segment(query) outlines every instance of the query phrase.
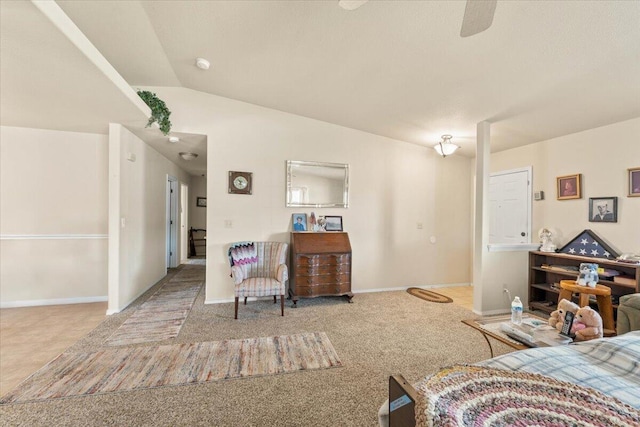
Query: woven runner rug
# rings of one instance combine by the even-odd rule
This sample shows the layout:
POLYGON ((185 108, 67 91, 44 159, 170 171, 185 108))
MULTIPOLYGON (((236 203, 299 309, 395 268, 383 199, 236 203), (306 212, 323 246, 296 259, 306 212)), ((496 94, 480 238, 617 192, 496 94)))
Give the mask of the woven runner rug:
MULTIPOLYGON (((194 281, 193 273, 188 270, 178 273, 146 301, 138 307, 135 311, 106 341, 106 345, 118 346, 161 341, 177 337, 191 309, 202 286, 202 280, 194 281)), ((203 273, 198 272, 200 279, 203 273)))
POLYGON ((640 411, 596 390, 544 376, 525 372, 517 372, 473 366, 463 366, 457 365, 440 371, 417 386, 418 395, 416 403, 416 426, 442 427, 457 426, 473 427, 489 425, 493 427, 512 426, 640 426, 640 411))
POLYGON ((172 345, 110 348, 93 353, 63 353, 3 397, 0 404, 14 403, 161 387, 211 382, 226 379, 287 373, 298 371, 338 367, 343 366, 325 332, 281 336, 172 345))

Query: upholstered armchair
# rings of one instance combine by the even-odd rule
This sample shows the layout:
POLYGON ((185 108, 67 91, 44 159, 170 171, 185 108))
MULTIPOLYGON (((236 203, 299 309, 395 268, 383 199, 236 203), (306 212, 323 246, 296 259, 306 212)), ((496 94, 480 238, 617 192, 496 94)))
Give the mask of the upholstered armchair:
POLYGON ((630 331, 640 330, 640 293, 635 293, 622 296, 619 299, 619 304, 617 314, 617 334, 620 335, 630 331))
POLYGON ((279 242, 239 242, 231 245, 229 251, 229 258, 231 266, 231 276, 234 282, 235 298, 235 319, 238 319, 238 310, 239 298, 244 297, 244 304, 246 305, 247 297, 256 297, 273 296, 276 304, 278 294, 281 298, 281 315, 284 316, 284 298, 288 276, 288 270, 286 265, 288 244, 279 242))

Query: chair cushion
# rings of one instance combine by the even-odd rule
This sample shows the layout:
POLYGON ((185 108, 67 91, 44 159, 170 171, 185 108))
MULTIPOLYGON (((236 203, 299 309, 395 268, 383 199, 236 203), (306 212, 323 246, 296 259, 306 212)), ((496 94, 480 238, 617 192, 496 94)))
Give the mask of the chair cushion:
POLYGON ((254 297, 278 295, 284 295, 285 291, 285 285, 284 283, 272 278, 247 278, 239 284, 235 286, 235 297, 254 297))
POLYGON ((619 305, 617 313, 617 334, 621 335, 630 331, 640 330, 640 293, 635 294, 631 294, 619 297, 619 305))

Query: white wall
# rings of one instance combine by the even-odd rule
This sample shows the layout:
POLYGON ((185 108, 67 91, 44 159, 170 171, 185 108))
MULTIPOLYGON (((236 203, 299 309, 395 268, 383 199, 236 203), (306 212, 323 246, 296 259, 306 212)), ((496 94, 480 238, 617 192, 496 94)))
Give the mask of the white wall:
POLYGON ((535 237, 540 227, 552 227, 560 234, 556 242, 559 248, 585 229, 590 229, 620 252, 640 252, 640 198, 628 198, 628 168, 640 166, 640 118, 630 120, 514 149, 493 154, 491 160, 491 171, 496 171, 529 165, 533 165, 533 191, 544 190, 546 200, 533 202, 533 231, 535 237), (588 222, 589 197, 618 196, 618 223, 588 222), (582 173, 582 199, 556 200, 556 176, 582 173))
POLYGON ((107 159, 108 153, 107 136, 101 135, 2 126, 0 130, 0 231, 2 238, 0 245, 0 296, 2 307, 98 301, 107 300, 107 159))
MULTIPOLYGON (((627 168, 640 167, 640 118, 626 121, 492 154, 490 168, 492 172, 529 166, 533 166, 533 190, 545 192, 545 201, 533 201, 532 242, 536 242, 539 229, 543 227, 552 228, 557 234, 554 243, 560 248, 585 229, 590 229, 620 252, 640 252, 640 198, 629 198, 627 168), (618 223, 596 223, 588 221, 588 201, 590 197, 618 196, 618 223), (556 176, 582 173, 582 199, 558 201, 556 197, 556 176)), ((483 264, 485 276, 482 288, 482 313, 486 314, 499 310, 508 310, 509 306, 502 290, 506 284, 513 295, 527 296, 528 255, 522 252, 512 253, 500 252, 489 254, 487 262, 483 264)))
MULTIPOLYGON (((166 274, 166 195, 167 175, 171 175, 184 183, 190 184, 190 176, 176 165, 168 160, 121 125, 111 123, 109 139, 109 286, 109 313, 119 312, 166 274), (126 160, 132 153, 135 157, 135 161, 126 160)), ((178 259, 183 259, 182 254, 178 253, 178 259)), ((179 193, 176 200, 180 200, 179 193)), ((180 223, 176 229, 180 230, 180 223)))
POLYGON ((470 279, 469 253, 470 237, 470 180, 471 160, 456 155, 442 160, 432 149, 402 142, 335 125, 181 88, 150 88, 170 106, 174 126, 181 131, 208 135, 207 211, 207 302, 229 300, 234 295, 226 253, 230 242, 245 240, 267 240, 290 241, 291 214, 310 210, 285 207, 285 160, 297 160, 350 163, 350 209, 314 209, 317 215, 342 215, 345 229, 349 233, 353 250, 353 291, 377 290, 418 285, 468 283, 470 279), (233 170, 253 172, 253 195, 227 194, 227 174, 233 170), (233 228, 224 228, 225 221, 231 221, 233 228), (436 244, 429 243, 430 235, 436 238, 436 244), (417 223, 422 223, 423 229, 417 229, 417 223))

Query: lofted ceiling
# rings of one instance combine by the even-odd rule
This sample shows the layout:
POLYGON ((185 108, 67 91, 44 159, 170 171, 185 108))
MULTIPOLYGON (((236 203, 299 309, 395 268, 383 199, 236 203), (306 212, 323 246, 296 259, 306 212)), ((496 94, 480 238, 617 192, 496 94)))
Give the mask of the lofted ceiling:
MULTIPOLYGON (((369 1, 355 11, 342 10, 336 1, 57 1, 61 8, 130 86, 181 86, 422 145, 434 146, 442 134, 452 134, 463 155, 474 156, 476 124, 482 121, 492 122, 492 151, 499 151, 640 116, 640 1, 498 1, 493 25, 482 33, 466 38, 459 37, 465 1, 369 1), (196 56, 210 60, 212 69, 204 72, 194 66, 196 56)), ((51 56, 66 58, 53 50, 51 56)))

